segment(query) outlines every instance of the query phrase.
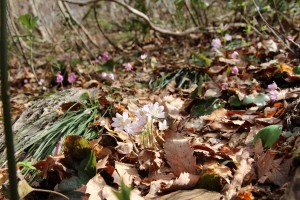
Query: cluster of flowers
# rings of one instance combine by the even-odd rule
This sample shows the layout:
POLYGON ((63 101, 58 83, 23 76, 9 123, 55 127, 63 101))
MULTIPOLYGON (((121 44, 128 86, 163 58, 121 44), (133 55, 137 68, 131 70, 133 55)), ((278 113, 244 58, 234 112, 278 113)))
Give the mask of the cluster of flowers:
POLYGON ((129 134, 131 135, 143 132, 148 132, 148 134, 152 134, 152 126, 155 121, 158 121, 159 125, 159 130, 165 130, 169 127, 167 127, 167 123, 165 119, 165 113, 163 112, 164 108, 165 107, 161 106, 156 102, 157 103, 149 103, 145 105, 134 113, 136 117, 129 117, 129 116, 128 112, 124 112, 122 115, 118 113, 117 112, 116 117, 112 118, 113 122, 111 125, 115 128, 116 131, 124 131, 129 134))
MULTIPOLYGON (((70 83, 74 83, 75 82, 77 77, 75 73, 71 73, 68 78, 68 82, 70 83)), ((60 74, 58 74, 56 78, 56 82, 58 83, 62 83, 64 79, 64 77, 60 74)))
POLYGON ((93 61, 91 61, 95 64, 100 63, 100 62, 104 63, 109 60, 111 59, 111 58, 107 52, 105 52, 101 54, 98 58, 93 61))

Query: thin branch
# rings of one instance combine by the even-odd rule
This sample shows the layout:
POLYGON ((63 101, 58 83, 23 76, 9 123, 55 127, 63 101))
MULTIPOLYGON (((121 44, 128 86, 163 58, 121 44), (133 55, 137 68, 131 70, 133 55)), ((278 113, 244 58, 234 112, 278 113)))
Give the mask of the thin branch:
POLYGON ((196 27, 190 28, 182 32, 176 32, 168 30, 158 27, 154 24, 151 21, 148 16, 136 9, 132 7, 125 3, 118 0, 95 0, 84 2, 77 2, 66 0, 62 0, 62 1, 67 3, 74 4, 81 6, 90 5, 88 4, 93 4, 97 3, 101 1, 106 1, 113 2, 123 7, 133 14, 141 18, 149 25, 151 29, 160 33, 175 36, 185 36, 192 33, 196 33, 199 32, 199 27, 196 27))
POLYGON ((280 41, 284 44, 286 48, 290 50, 291 52, 295 53, 284 41, 276 32, 266 20, 263 16, 258 5, 256 4, 255 0, 252 0, 252 1, 254 4, 258 13, 265 24, 266 24, 269 29, 278 39, 280 41))
POLYGON ((94 15, 95 17, 97 26, 100 31, 105 39, 107 40, 109 44, 113 46, 114 48, 124 52, 124 51, 125 50, 120 47, 114 44, 110 39, 105 33, 102 28, 98 20, 97 9, 96 11, 96 6, 93 6, 94 15))

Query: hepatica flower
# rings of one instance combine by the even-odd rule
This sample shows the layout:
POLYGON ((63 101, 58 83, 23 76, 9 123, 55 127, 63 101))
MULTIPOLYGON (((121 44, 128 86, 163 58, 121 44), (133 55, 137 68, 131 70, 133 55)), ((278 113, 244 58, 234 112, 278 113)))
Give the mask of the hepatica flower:
POLYGON ((268 89, 271 90, 276 90, 278 88, 276 83, 274 81, 273 83, 268 85, 268 89))
POLYGON ((239 55, 237 51, 234 51, 231 55, 232 58, 235 59, 236 59, 238 55, 239 55))
POLYGON ((225 40, 227 41, 231 41, 232 40, 232 36, 228 34, 225 34, 225 40))
POLYGON ((145 60, 147 57, 147 55, 145 54, 143 54, 139 57, 143 60, 145 60))
POLYGON ((58 83, 62 83, 64 79, 62 75, 60 74, 58 74, 56 78, 56 82, 58 83))
POLYGON ((237 66, 234 66, 232 69, 232 73, 237 75, 239 72, 239 68, 238 70, 237 66))
POLYGON ((132 69, 132 66, 130 62, 126 63, 123 65, 126 70, 129 71, 132 69))
POLYGON ((279 93, 277 90, 278 88, 277 84, 274 82, 273 83, 268 85, 269 94, 269 98, 270 96, 271 100, 276 101, 278 97, 279 93))
POLYGON ((104 54, 103 52, 99 58, 101 58, 101 61, 104 62, 108 61, 110 58, 109 54, 106 52, 104 54))
POLYGON ((115 78, 113 73, 111 73, 107 75, 108 78, 112 80, 116 79, 115 78))
POLYGON ((123 115, 122 115, 118 113, 117 113, 115 118, 112 118, 113 122, 111 125, 116 129, 114 130, 121 131, 127 129, 128 129, 131 124, 132 120, 133 119, 128 116, 128 112, 124 112, 123 115))
POLYGON ((71 73, 71 74, 68 78, 68 82, 70 83, 74 83, 75 82, 77 77, 75 73, 71 73))
POLYGON ((165 113, 163 112, 164 108, 163 106, 159 106, 158 102, 154 103, 156 104, 150 103, 148 104, 143 107, 143 111, 145 112, 149 119, 150 118, 159 118, 157 119, 163 118, 165 117, 165 113))
POLYGON ((101 75, 102 78, 106 78, 108 74, 106 72, 102 72, 101 75))
POLYGON ((159 120, 159 130, 163 131, 164 130, 168 129, 167 122, 165 119, 163 122, 160 122, 159 120))
POLYGON ((214 38, 216 39, 213 39, 211 44, 213 48, 214 49, 218 49, 222 46, 221 41, 219 38, 214 38))

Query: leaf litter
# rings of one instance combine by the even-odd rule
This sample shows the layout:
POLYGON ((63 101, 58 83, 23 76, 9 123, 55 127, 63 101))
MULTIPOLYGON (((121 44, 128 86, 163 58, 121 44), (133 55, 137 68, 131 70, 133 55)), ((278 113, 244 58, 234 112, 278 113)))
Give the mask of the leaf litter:
MULTIPOLYGON (((131 61, 132 66, 131 70, 122 70, 121 65, 116 65, 113 79, 101 78, 98 72, 90 72, 92 78, 83 75, 72 87, 97 88, 95 96, 98 108, 104 113, 96 115, 85 128, 96 131, 97 137, 88 138, 71 134, 62 138, 62 152, 58 155, 51 155, 33 163, 38 172, 34 187, 47 188, 65 195, 72 199, 117 199, 115 192, 130 191, 130 199, 168 199, 173 198, 188 199, 189 194, 192 198, 205 199, 261 199, 267 197, 275 199, 284 196, 284 191, 298 165, 300 137, 296 128, 299 99, 299 76, 294 69, 300 64, 298 57, 291 61, 285 57, 290 53, 285 49, 280 50, 276 40, 271 39, 231 50, 220 50, 208 56, 198 52, 196 48, 189 53, 178 54, 176 60, 170 59, 173 52, 164 51, 160 54, 156 52, 160 50, 147 49, 148 58, 142 61, 131 61), (152 118, 152 127, 145 126, 142 131, 151 131, 153 137, 148 137, 142 134, 127 134, 127 130, 116 130, 112 125, 114 114, 127 112, 132 124, 138 121, 138 112, 140 108, 156 102, 164 109, 167 126, 166 130, 160 130, 158 124, 163 122, 156 118, 152 118), (275 82, 278 86, 276 96, 271 96, 267 86, 275 82), (238 57, 233 58, 233 50, 237 51, 238 57), (103 110, 109 106, 109 110, 105 115, 103 110), (149 66, 143 66, 149 62, 149 66), (202 62, 201 66, 196 65, 202 62)), ((86 105, 81 102, 65 102, 57 112, 62 115, 68 112, 84 109, 86 105)), ((29 106, 31 102, 24 103, 17 95, 13 99, 13 113, 19 113, 29 106)), ((24 79, 34 79, 28 70, 14 81, 12 91, 17 94, 21 89, 14 86, 24 79)), ((44 89, 30 81, 23 84, 25 90, 36 94, 44 89)), ((7 172, 3 169, 0 174, 3 185, 8 181, 7 172)), ((21 185, 26 194, 36 192, 21 185)), ((27 173, 25 179, 34 175, 27 173)), ((296 191, 288 189, 289 195, 296 191)), ((83 101, 89 103, 89 97, 83 101)), ((134 51, 131 56, 136 57, 134 51)))

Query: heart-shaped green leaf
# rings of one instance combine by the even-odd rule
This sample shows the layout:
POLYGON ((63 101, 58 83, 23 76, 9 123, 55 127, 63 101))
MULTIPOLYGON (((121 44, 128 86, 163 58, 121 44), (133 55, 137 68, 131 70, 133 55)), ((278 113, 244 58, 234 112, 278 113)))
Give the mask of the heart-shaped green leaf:
POLYGON ((270 125, 260 130, 255 136, 253 141, 254 145, 258 139, 261 139, 265 148, 269 148, 278 140, 280 135, 282 131, 282 125, 270 125))

